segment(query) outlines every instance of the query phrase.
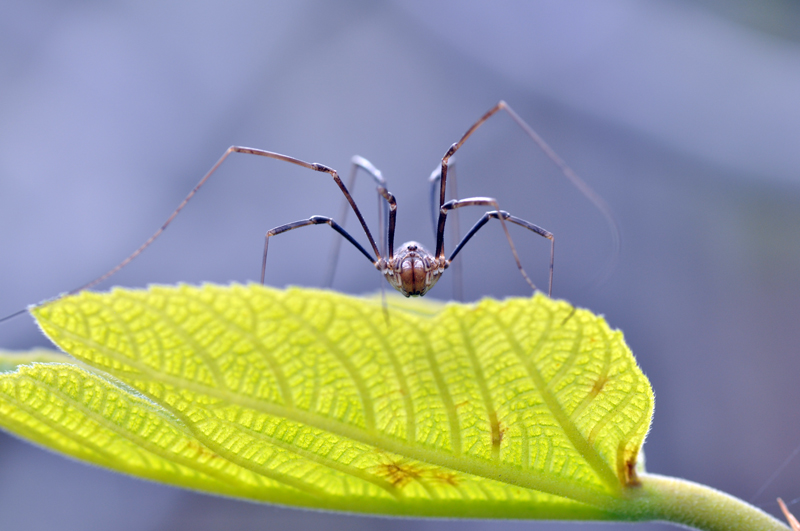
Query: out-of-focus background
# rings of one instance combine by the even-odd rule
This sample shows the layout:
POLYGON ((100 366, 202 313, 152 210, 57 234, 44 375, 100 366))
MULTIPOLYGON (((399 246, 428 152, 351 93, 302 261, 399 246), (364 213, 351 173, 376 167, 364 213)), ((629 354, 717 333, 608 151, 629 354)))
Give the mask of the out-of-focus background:
MULTIPOLYGON (((152 233, 230 144, 254 146, 329 165, 346 174, 352 154, 364 155, 382 170, 398 200, 398 242, 414 239, 432 247, 427 178, 451 143, 499 99, 506 99, 609 204, 621 226, 623 248, 611 277, 597 285, 613 249, 603 217, 570 185, 505 114, 481 128, 458 154, 459 196, 495 196, 504 209, 553 231, 557 238, 554 295, 603 314, 624 334, 658 395, 654 423, 645 448, 649 471, 688 478, 749 499, 799 443, 800 363, 800 4, 789 0, 529 1, 460 2, 424 1, 306 1, 160 4, 32 1, 3 4, 0 20, 0 311, 2 315, 83 284, 114 266, 152 233)), ((0 433, 0 528, 25 530, 296 529, 549 529, 553 524, 395 520, 309 512, 212 497, 145 482, 76 463, 0 433)), ((341 196, 328 177, 272 160, 238 154, 227 162, 156 244, 103 288, 157 283, 258 280, 264 232, 273 226, 317 214, 338 216, 341 196)), ((463 251, 466 299, 530 294, 493 222, 463 251)), ((276 238, 270 248, 268 283, 319 286, 324 280, 333 230, 314 226, 276 238)), ((344 244, 334 288, 353 293, 375 292, 381 278, 358 252, 344 244)), ((548 242, 517 229, 512 232, 533 281, 546 286, 548 242)), ((26 315, 0 325, 0 348, 21 349, 47 344, 26 315)), ((770 484, 756 502, 776 514, 775 496, 800 497, 800 458, 770 484)), ((374 189, 362 180, 355 193, 371 224, 376 216, 374 189)), ((429 296, 451 299, 451 278, 445 277, 429 296)), ((476 208, 463 211, 462 233, 483 211, 476 208)), ((347 228, 364 241, 351 215, 347 228)), ((666 529, 657 523, 635 529, 666 529)))

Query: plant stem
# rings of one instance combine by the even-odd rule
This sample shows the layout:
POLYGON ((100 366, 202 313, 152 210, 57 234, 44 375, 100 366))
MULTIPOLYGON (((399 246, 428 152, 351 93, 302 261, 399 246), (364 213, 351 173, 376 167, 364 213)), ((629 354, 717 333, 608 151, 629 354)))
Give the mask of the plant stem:
POLYGON ((660 520, 707 531, 745 531, 764 530, 787 531, 788 527, 780 521, 760 509, 732 496, 712 488, 685 480, 652 474, 640 474, 641 486, 630 488, 633 511, 627 513, 636 520, 660 520))

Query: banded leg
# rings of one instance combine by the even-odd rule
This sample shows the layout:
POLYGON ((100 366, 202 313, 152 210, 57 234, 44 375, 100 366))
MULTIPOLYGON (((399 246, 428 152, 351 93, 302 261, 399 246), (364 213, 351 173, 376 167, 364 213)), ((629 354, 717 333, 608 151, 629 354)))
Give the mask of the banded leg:
MULTIPOLYGON (((620 252, 620 233, 618 225, 610 209, 603 199, 592 190, 554 151, 505 101, 501 100, 473 124, 461 138, 458 142, 454 143, 443 156, 441 164, 441 175, 439 201, 440 207, 444 205, 448 166, 448 162, 469 137, 484 123, 490 118, 503 109, 512 119, 561 171, 564 176, 598 209, 605 218, 611 232, 613 252, 610 260, 604 271, 598 278, 598 282, 605 280, 613 270, 620 252)), ((440 211, 437 233, 443 232, 444 220, 440 211)))
POLYGON ((505 211, 490 211, 485 213, 482 217, 470 230, 459 243, 455 248, 447 261, 452 261, 467 243, 477 232, 481 228, 492 218, 497 219, 503 218, 505 220, 523 227, 551 241, 551 247, 549 273, 549 281, 548 296, 552 295, 553 270, 554 266, 554 235, 548 231, 540 227, 520 218, 511 215, 505 211))
POLYGON ((264 284, 269 241, 270 237, 299 228, 311 225, 327 224, 346 239, 362 253, 374 265, 380 260, 373 258, 363 246, 359 243, 342 227, 331 218, 320 216, 312 216, 311 218, 286 224, 273 228, 266 233, 264 250, 263 254, 261 276, 261 284, 264 284))
POLYGON ((102 282, 121 270, 153 243, 164 231, 215 171, 219 168, 231 153, 242 153, 262 156, 298 165, 308 169, 329 174, 340 189, 356 215, 376 255, 380 258, 380 253, 361 213, 347 188, 341 180, 336 170, 320 164, 307 162, 281 154, 258 149, 231 145, 171 214, 158 230, 130 255, 116 266, 104 274, 88 283, 65 294, 71 295, 92 287, 102 282))
MULTIPOLYGON (((495 198, 481 197, 476 197, 459 200, 452 200, 444 204, 440 210, 440 220, 447 220, 446 219, 448 211, 468 206, 492 206, 497 212, 501 211, 495 198)), ((524 270, 512 239, 509 232, 503 216, 499 216, 496 218, 500 221, 518 268, 523 277, 533 290, 537 289, 535 285, 524 270)), ((437 258, 444 258, 444 249, 442 244, 444 227, 445 223, 442 221, 437 236, 437 258)), ((460 243, 459 246, 464 247, 460 243)), ((474 232, 469 237, 471 238, 474 232)))
MULTIPOLYGON (((377 184, 377 188, 384 187, 385 189, 386 182, 380 171, 368 160, 358 155, 354 155, 351 160, 351 169, 347 185, 347 187, 352 194, 354 191, 358 170, 362 170, 369 174, 377 184)), ((387 246, 387 237, 385 229, 389 222, 389 210, 384 211, 384 207, 379 190, 378 201, 378 232, 380 236, 380 250, 384 255, 388 255, 387 246)), ((331 288, 338 263, 338 259, 341 245, 341 239, 335 239, 332 245, 328 262, 329 266, 324 285, 331 288)), ((348 202, 344 200, 339 216, 342 227, 346 223, 348 211, 348 202)))

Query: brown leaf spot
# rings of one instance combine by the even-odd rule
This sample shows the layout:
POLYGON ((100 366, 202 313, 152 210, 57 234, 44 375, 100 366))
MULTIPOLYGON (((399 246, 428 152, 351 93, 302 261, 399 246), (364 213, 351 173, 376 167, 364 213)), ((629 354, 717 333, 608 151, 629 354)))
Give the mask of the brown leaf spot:
POLYGON ((186 445, 187 449, 191 450, 195 452, 195 458, 198 459, 204 458, 205 459, 219 459, 222 457, 197 442, 193 441, 188 441, 186 445))
POLYGON ((595 382, 592 389, 589 392, 592 397, 597 396, 603 389, 608 381, 608 377, 605 375, 601 375, 595 382))
POLYGON ((498 420, 496 424, 492 423, 492 446, 499 447, 504 437, 507 427, 503 426, 502 422, 498 420))
POLYGON ((453 473, 449 472, 441 472, 441 471, 434 473, 432 478, 444 484, 456 487, 459 485, 459 479, 457 475, 453 473))
POLYGON ((401 489, 414 480, 418 480, 422 475, 422 471, 418 468, 412 465, 393 460, 386 463, 378 464, 376 474, 385 478, 394 486, 401 489))
POLYGON ((624 470, 625 474, 625 484, 628 486, 639 486, 640 484, 636 471, 636 460, 637 459, 633 458, 625 461, 625 466, 624 470))

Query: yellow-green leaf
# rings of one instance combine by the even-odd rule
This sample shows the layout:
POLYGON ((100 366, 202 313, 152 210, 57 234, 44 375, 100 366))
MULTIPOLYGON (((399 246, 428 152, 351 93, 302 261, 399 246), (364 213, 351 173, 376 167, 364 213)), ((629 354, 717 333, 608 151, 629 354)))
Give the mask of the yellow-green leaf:
POLYGON ((73 360, 62 353, 47 349, 42 348, 39 348, 28 351, 8 351, 0 349, 0 372, 6 372, 15 370, 20 365, 35 363, 60 362, 67 362, 73 360))
POLYGON ((192 488, 291 505, 385 514, 522 518, 619 519, 630 486, 636 482, 635 463, 652 415, 653 393, 618 331, 611 331, 602 318, 545 297, 444 305, 392 299, 385 313, 379 299, 359 299, 324 291, 293 289, 283 291, 257 286, 204 286, 154 287, 146 291, 115 290, 106 294, 83 293, 36 308, 33 312, 45 332, 61 348, 98 371, 61 364, 37 364, 0 376, 0 423, 9 430, 75 456, 113 469, 192 488))

